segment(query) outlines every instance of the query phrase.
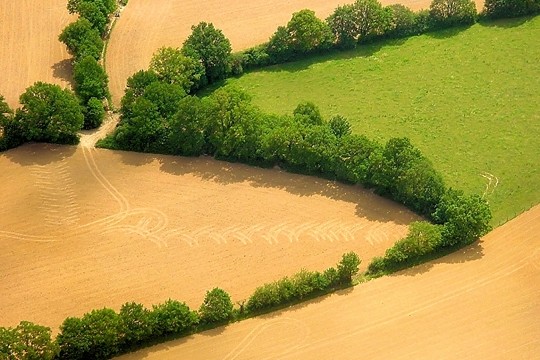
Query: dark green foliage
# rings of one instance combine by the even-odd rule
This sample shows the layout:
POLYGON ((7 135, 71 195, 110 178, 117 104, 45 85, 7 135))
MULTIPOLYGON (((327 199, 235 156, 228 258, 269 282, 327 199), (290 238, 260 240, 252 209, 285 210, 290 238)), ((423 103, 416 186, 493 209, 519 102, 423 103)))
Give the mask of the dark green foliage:
POLYGON ((103 41, 100 36, 99 32, 93 28, 91 23, 86 18, 81 18, 70 24, 65 28, 59 36, 59 40, 66 45, 70 54, 74 56, 76 60, 89 56, 90 56, 97 60, 100 58, 104 45, 103 41))
POLYGON ((105 115, 105 110, 102 101, 98 99, 94 98, 90 98, 90 99, 84 108, 83 113, 84 117, 84 121, 83 128, 86 129, 94 129, 100 127, 104 119, 105 115))
POLYGON ((540 0, 485 0, 484 5, 483 14, 485 17, 494 19, 501 18, 509 18, 535 14, 540 13, 540 0))
POLYGON ((179 334, 183 332, 192 330, 198 323, 199 319, 196 312, 191 311, 187 305, 178 301, 169 299, 165 303, 153 306, 151 316, 153 323, 155 336, 163 336, 173 334, 179 334))
POLYGON ((25 321, 21 321, 17 327, 13 328, 6 328, 0 327, 0 358, 10 360, 51 360, 55 358, 58 353, 58 347, 51 337, 51 329, 25 321))
POLYGON ((341 137, 338 142, 334 156, 334 171, 337 179, 352 183, 359 183, 367 186, 371 185, 371 181, 373 170, 373 159, 379 159, 382 153, 382 149, 379 144, 370 140, 366 137, 362 135, 351 134, 341 137))
POLYGON ((68 10, 71 14, 76 13, 81 13, 81 7, 87 4, 91 4, 97 6, 100 10, 104 16, 111 14, 117 9, 116 0, 68 0, 67 5, 68 10))
POLYGON ((385 147, 381 158, 374 160, 374 169, 372 181, 378 191, 384 194, 390 195, 391 198, 404 204, 421 214, 430 215, 434 210, 445 190, 445 186, 441 176, 433 167, 429 160, 424 157, 418 149, 413 146, 407 138, 392 138, 387 143, 385 147))
POLYGON ((81 359, 108 359, 117 354, 119 350, 120 334, 120 321, 119 317, 113 310, 104 308, 100 310, 95 310, 86 314, 81 318, 67 318, 61 326, 60 333, 57 338, 57 342, 60 348, 59 359, 74 360, 81 359))
POLYGON ((281 62, 290 60, 301 55, 330 48, 333 42, 333 36, 330 27, 324 22, 316 17, 312 10, 305 9, 293 14, 286 27, 279 27, 269 41, 267 48, 267 52, 274 62, 281 62))
POLYGON ((165 136, 164 121, 160 115, 158 107, 149 100, 139 96, 130 106, 129 117, 123 116, 116 131, 113 136, 116 143, 121 149, 129 149, 134 151, 147 152, 157 151, 160 147, 160 142, 165 140, 165 136))
POLYGON ((108 89, 108 77, 102 66, 91 56, 86 56, 75 63, 73 71, 73 75, 75 83, 75 91, 83 103, 87 103, 92 98, 103 100, 109 96, 108 89))
POLYGON ((225 322, 231 319, 233 312, 233 304, 229 294, 220 288, 215 288, 210 291, 207 291, 205 298, 199 310, 200 320, 204 323, 218 323, 225 322))
POLYGON ((144 92, 147 86, 154 82, 159 81, 158 74, 151 70, 140 70, 134 74, 129 78, 127 80, 126 92, 131 91, 133 96, 137 97, 143 95, 144 92))
POLYGON ((62 90, 58 85, 47 84, 41 82, 37 82, 26 90, 20 97, 20 102, 22 107, 17 110, 15 117, 16 126, 22 131, 21 135, 24 140, 29 141, 47 142, 69 144, 73 144, 78 142, 78 138, 77 131, 81 129, 84 120, 82 110, 78 100, 72 92, 66 89, 62 90))
POLYGON ((178 104, 178 110, 174 116, 169 119, 169 127, 170 131, 166 147, 169 153, 177 155, 192 156, 197 156, 202 154, 205 147, 205 129, 208 111, 206 104, 197 97, 191 96, 187 96, 180 100, 178 104))
POLYGON ((433 28, 445 28, 463 25, 471 25, 476 21, 477 13, 474 1, 470 0, 433 0, 430 6, 430 17, 433 28))
POLYGON ((121 336, 120 343, 123 348, 128 348, 149 340, 154 336, 154 326, 151 312, 141 304, 132 302, 130 303, 125 303, 121 308, 119 314, 119 327, 121 336))
POLYGON ((87 19, 91 24, 93 28, 97 30, 100 35, 103 36, 106 30, 108 21, 107 14, 100 8, 99 3, 88 1, 82 1, 78 7, 78 12, 81 18, 87 19))
POLYGON ((313 103, 308 101, 298 104, 293 113, 295 120, 305 125, 320 125, 324 124, 324 121, 317 106, 313 103))
MULTIPOLYGON (((192 28, 192 34, 186 40, 183 45, 182 51, 186 56, 191 57, 195 60, 201 62, 204 68, 205 76, 209 83, 213 83, 217 80, 224 78, 229 74, 231 67, 231 46, 230 42, 223 34, 221 30, 217 29, 210 23, 202 22, 192 28)), ((203 80, 203 76, 200 76, 201 81, 201 85, 204 85, 203 80)))
POLYGON ((412 36, 421 33, 418 28, 417 23, 417 15, 411 10, 405 6, 398 4, 394 4, 386 7, 386 9, 391 13, 391 19, 389 27, 386 32, 386 36, 399 38, 412 36))
POLYGON ((167 119, 176 113, 179 101, 187 94, 181 86, 177 85, 160 82, 153 82, 145 88, 142 98, 148 100, 155 105, 160 116, 167 119))
POLYGON ((329 125, 332 132, 336 137, 341 138, 344 136, 352 134, 351 133, 351 126, 349 122, 345 117, 340 115, 336 115, 331 118, 329 122, 329 125))
POLYGON ((258 46, 247 49, 242 52, 242 65, 244 70, 246 70, 264 66, 269 65, 271 62, 270 56, 267 52, 267 44, 263 44, 258 46))
POLYGON ((350 284, 352 281, 352 277, 358 273, 361 261, 357 254, 350 252, 343 255, 341 260, 337 266, 337 273, 339 281, 344 284, 350 284))
POLYGON ((340 6, 328 17, 327 21, 336 39, 338 46, 344 48, 354 47, 359 42, 365 42, 384 34, 390 26, 392 16, 391 12, 385 10, 378 0, 358 0, 351 4, 340 6))
POLYGON ((450 246, 458 244, 465 245, 472 243, 491 230, 490 221, 492 216, 489 206, 486 201, 477 195, 466 195, 461 191, 449 189, 441 199, 433 215, 436 222, 444 225, 442 232, 442 246, 450 246))
POLYGON ((16 125, 17 125, 13 120, 13 112, 7 103, 2 95, 0 95, 0 152, 19 145, 22 143, 21 135, 22 136, 21 132, 16 125))

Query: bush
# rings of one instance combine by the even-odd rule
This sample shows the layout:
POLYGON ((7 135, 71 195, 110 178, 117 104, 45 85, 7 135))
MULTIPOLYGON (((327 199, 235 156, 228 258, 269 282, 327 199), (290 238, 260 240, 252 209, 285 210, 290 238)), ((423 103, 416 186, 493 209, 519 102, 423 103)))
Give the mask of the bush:
POLYGON ((298 104, 293 113, 295 120, 305 125, 320 125, 324 124, 324 121, 317 106, 313 103, 308 101, 298 104))
POLYGON ((506 18, 517 17, 539 13, 540 13, 540 0, 485 0, 484 4, 483 15, 488 18, 494 19, 501 18, 506 18))
POLYGON ((154 325, 152 318, 151 311, 147 309, 141 304, 132 302, 130 303, 125 303, 121 308, 119 314, 119 324, 120 332, 122 335, 120 341, 123 349, 127 349, 154 338, 154 325))
POLYGON ((190 310, 186 304, 178 301, 169 299, 169 300, 162 304, 153 306, 153 310, 151 314, 151 318, 153 322, 154 330, 154 335, 161 336, 175 334, 179 334, 184 332, 191 331, 198 324, 199 320, 196 312, 190 310))
POLYGON ((350 252, 343 255, 341 260, 337 266, 337 272, 340 283, 346 284, 350 284, 352 281, 352 277, 357 274, 359 270, 358 266, 360 265, 361 261, 358 256, 354 252, 350 252))
POLYGON ((272 63, 269 55, 266 50, 268 44, 263 44, 258 46, 247 49, 242 52, 242 64, 243 70, 247 70, 268 65, 272 63))
MULTIPOLYGON (((186 56, 191 57, 195 60, 201 62, 204 68, 204 74, 209 84, 224 78, 230 73, 231 67, 231 46, 230 42, 223 34, 221 30, 215 28, 212 23, 201 22, 197 25, 192 27, 192 34, 186 40, 183 45, 182 51, 186 56)), ((204 85, 204 80, 201 84, 204 85)))
POLYGON ((391 248, 386 251, 385 258, 385 262, 386 266, 395 266, 406 261, 420 257, 433 252, 442 244, 441 225, 435 225, 422 221, 410 224, 408 236, 396 242, 391 248))
POLYGON ((100 127, 103 122, 105 115, 105 110, 102 101, 98 99, 94 98, 90 98, 90 99, 84 108, 83 115, 84 113, 84 122, 83 129, 94 129, 100 127))
POLYGON ((219 288, 215 288, 210 291, 207 291, 204 301, 199 310, 200 318, 201 322, 206 323, 216 323, 225 322, 231 319, 233 312, 233 304, 228 293, 219 288))
POLYGON ((389 28, 386 33, 386 36, 391 37, 400 38, 407 37, 418 34, 417 21, 417 17, 415 13, 411 10, 405 6, 400 4, 395 4, 385 7, 391 15, 391 19, 389 28))
POLYGON ((60 327, 60 333, 57 338, 57 342, 60 348, 59 359, 73 360, 80 359, 108 359, 119 352, 120 336, 120 322, 119 317, 113 310, 104 308, 100 310, 95 310, 84 315, 81 319, 77 318, 67 318, 60 327))
POLYGON ((22 107, 17 110, 15 117, 15 125, 22 131, 21 136, 27 141, 37 141, 67 144, 72 144, 78 142, 78 136, 77 132, 81 129, 84 121, 82 110, 78 100, 72 92, 66 89, 62 90, 58 85, 47 84, 41 82, 37 82, 26 90, 20 97, 20 102, 22 107))
POLYGON ((430 6, 430 18, 434 29, 435 28, 446 28, 464 25, 472 25, 476 20, 477 15, 475 3, 471 0, 433 0, 430 6))
POLYGON ((70 54, 75 57, 76 60, 81 59, 87 56, 90 56, 97 60, 101 57, 104 46, 103 40, 102 40, 98 31, 92 27, 92 24, 86 18, 80 18, 75 22, 68 25, 59 36, 59 40, 66 45, 70 54))
POLYGON ((340 115, 336 115, 331 118, 329 122, 329 125, 332 132, 337 138, 342 138, 343 136, 350 135, 351 133, 351 126, 347 119, 344 117, 340 115))
POLYGON ((449 188, 441 199, 433 216, 434 220, 439 224, 443 224, 442 237, 441 246, 466 245, 472 243, 491 230, 490 222, 492 217, 490 209, 486 201, 477 195, 466 196, 463 192, 450 189, 449 188))
POLYGON ((87 103, 92 98, 103 100, 109 96, 108 87, 108 77, 102 66, 91 56, 86 56, 75 63, 73 71, 73 76, 75 84, 75 91, 83 103, 87 103))
POLYGON ((13 328, 6 328, 0 327, 0 358, 4 359, 23 360, 52 360, 58 355, 58 346, 51 338, 51 328, 41 326, 25 321, 21 321, 17 327, 13 328))

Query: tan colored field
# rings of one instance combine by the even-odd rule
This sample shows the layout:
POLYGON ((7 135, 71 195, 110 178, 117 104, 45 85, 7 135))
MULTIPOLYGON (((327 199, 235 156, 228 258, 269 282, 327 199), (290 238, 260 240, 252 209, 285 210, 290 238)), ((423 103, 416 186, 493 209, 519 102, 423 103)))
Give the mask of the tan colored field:
POLYGON ((66 11, 66 0, 42 0, 38 1, 20 0, 1 0, 0 5, 0 68, 3 74, 0 83, 0 92, 12 107, 18 106, 18 99, 27 87, 38 81, 50 82, 66 87, 70 86, 71 72, 70 58, 64 45, 58 41, 58 36, 64 27, 68 25, 74 18, 66 11))
MULTIPOLYGON (((339 5, 353 2, 353 0, 278 0, 252 1, 234 0, 230 1, 208 0, 203 3, 197 0, 131 0, 114 28, 108 48, 106 68, 110 78, 110 88, 114 103, 118 106, 125 88, 127 78, 137 71, 148 67, 152 54, 162 46, 180 47, 191 31, 191 26, 203 21, 210 22, 223 31, 224 35, 230 39, 234 50, 239 50, 267 41, 279 26, 287 24, 294 12, 307 8, 314 10, 320 18, 326 18, 339 5)), ((384 4, 401 3, 415 10, 428 7, 432 0, 380 0, 384 4)), ((476 0, 477 8, 481 9, 484 0, 476 0)))
POLYGON ((238 360, 243 359, 419 359, 537 359, 540 351, 540 205, 487 235, 480 243, 431 263, 388 277, 381 278, 342 292, 279 312, 241 322, 176 341, 160 345, 118 358, 123 360, 210 359, 238 360))
POLYGON ((230 292, 235 300, 244 299, 259 285, 296 272, 302 267, 319 271, 336 263, 344 252, 355 250, 366 262, 405 234, 408 222, 418 218, 402 207, 356 187, 340 185, 315 178, 285 173, 275 169, 259 169, 201 158, 195 159, 96 150, 83 146, 92 142, 85 139, 82 147, 30 144, 0 154, 2 197, 0 209, 0 303, 0 326, 13 326, 23 319, 56 328, 68 316, 79 316, 92 309, 106 306, 117 309, 127 301, 141 302, 149 306, 173 298, 186 301, 193 307, 199 307, 206 290, 219 286, 230 292))

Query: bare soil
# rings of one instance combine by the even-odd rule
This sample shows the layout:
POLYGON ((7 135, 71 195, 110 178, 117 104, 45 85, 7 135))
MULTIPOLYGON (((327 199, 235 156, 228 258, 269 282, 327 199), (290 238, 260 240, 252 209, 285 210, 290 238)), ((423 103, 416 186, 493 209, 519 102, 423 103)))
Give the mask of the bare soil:
POLYGON ((134 300, 150 306, 172 298, 185 301, 193 308, 198 308, 206 291, 218 286, 228 291, 236 302, 244 299, 259 285, 294 273, 301 269, 322 270, 337 263, 344 252, 356 251, 366 264, 407 232, 407 224, 419 218, 406 209, 356 186, 341 185, 312 177, 289 174, 276 169, 261 169, 202 158, 187 158, 96 150, 91 147, 93 134, 85 134, 81 147, 29 144, 0 154, 0 182, 2 186, 2 203, 0 207, 0 326, 12 326, 24 319, 56 329, 67 316, 80 316, 95 308, 110 307, 118 310, 123 303, 134 300))
POLYGON ((359 359, 536 359, 540 353, 540 227, 540 205, 532 209, 490 233, 477 244, 433 262, 391 276, 378 279, 345 291, 281 311, 150 348, 118 358, 123 360, 210 359, 359 359))
POLYGON ((2 69, 3 78, 0 82, 0 94, 4 96, 11 107, 18 107, 18 99, 25 89, 37 81, 41 81, 58 84, 64 87, 69 87, 71 79, 71 66, 70 57, 64 45, 57 40, 61 30, 76 18, 70 15, 66 8, 66 0, 43 0, 37 1, 1 0, 0 5, 0 69, 2 69))
MULTIPOLYGON (((196 0, 131 0, 118 20, 112 33, 107 53, 107 71, 110 77, 110 88, 114 104, 118 106, 126 85, 127 79, 137 71, 148 68, 153 53, 162 46, 180 47, 191 32, 191 27, 202 21, 211 22, 230 40, 234 51, 266 42, 276 30, 278 26, 286 25, 294 12, 307 8, 315 11, 318 16, 323 19, 330 15, 338 5, 354 2, 350 0, 296 0, 282 1, 278 0, 252 1, 233 0, 231 1, 209 0, 203 2, 196 0)), ((401 3, 415 10, 429 7, 431 0, 381 0, 383 4, 401 3)), ((482 8, 483 0, 476 0, 478 10, 482 8)))

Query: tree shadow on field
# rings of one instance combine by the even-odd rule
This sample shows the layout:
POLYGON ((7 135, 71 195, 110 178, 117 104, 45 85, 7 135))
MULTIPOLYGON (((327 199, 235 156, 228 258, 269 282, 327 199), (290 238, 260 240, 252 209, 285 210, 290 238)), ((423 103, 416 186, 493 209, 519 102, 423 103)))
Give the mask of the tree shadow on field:
POLYGON ((71 59, 65 59, 59 62, 58 62, 51 67, 53 71, 53 74, 54 78, 60 79, 69 83, 73 86, 73 65, 71 59))
POLYGON ((77 146, 69 145, 62 145, 43 143, 26 143, 18 147, 3 152, 2 155, 8 158, 9 160, 22 166, 40 165, 41 166, 61 161, 72 156, 77 150, 77 146))
POLYGON ((491 20, 487 19, 483 19, 478 22, 481 26, 488 27, 507 28, 511 28, 518 27, 530 21, 536 17, 534 16, 527 16, 525 17, 513 18, 501 19, 491 20))
POLYGON ((472 25, 467 25, 469 26, 461 26, 453 27, 445 29, 437 30, 430 32, 426 33, 426 35, 432 38, 437 39, 445 39, 453 37, 469 29, 472 25))
POLYGON ((405 269, 392 274, 389 276, 414 276, 423 274, 431 270, 436 264, 458 264, 481 259, 484 255, 482 243, 480 240, 470 245, 454 251, 440 257, 436 259, 430 260, 422 264, 405 269))
POLYGON ((192 175, 206 181, 210 181, 225 185, 245 183, 254 188, 270 188, 282 190, 298 196, 319 196, 355 204, 356 208, 356 216, 372 221, 383 222, 392 222, 402 225, 406 225, 421 218, 397 203, 374 194, 358 185, 349 185, 330 180, 320 178, 315 176, 303 175, 287 172, 278 168, 264 168, 216 160, 210 157, 193 158, 170 156, 154 156, 161 164, 160 169, 164 172, 177 176, 192 175))

